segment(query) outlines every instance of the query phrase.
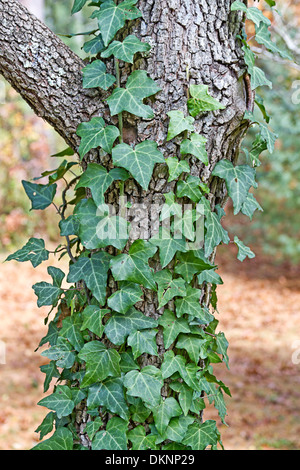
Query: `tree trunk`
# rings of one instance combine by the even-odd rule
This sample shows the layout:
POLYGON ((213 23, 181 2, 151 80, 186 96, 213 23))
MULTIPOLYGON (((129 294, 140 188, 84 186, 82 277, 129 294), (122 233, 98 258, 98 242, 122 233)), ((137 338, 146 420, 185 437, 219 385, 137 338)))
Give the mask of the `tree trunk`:
MULTIPOLYGON (((156 141, 165 158, 179 154, 179 146, 173 141, 166 143, 168 121, 167 112, 175 109, 186 111, 187 93, 190 84, 204 84, 209 86, 210 94, 226 106, 225 110, 207 113, 196 120, 196 130, 207 138, 207 150, 209 157, 209 165, 205 166, 196 159, 192 160, 191 174, 199 177, 210 186, 209 198, 213 209, 216 204, 225 205, 226 193, 224 185, 211 177, 212 169, 221 158, 236 161, 241 140, 247 128, 247 124, 243 117, 250 99, 246 92, 243 77, 245 66, 237 35, 241 33, 244 18, 238 13, 229 11, 233 0, 139 0, 138 5, 144 19, 135 21, 129 30, 153 46, 148 57, 141 58, 134 64, 133 69, 145 69, 153 80, 157 81, 161 89, 152 105, 155 115, 153 120, 142 120, 124 112, 124 141, 133 144, 149 139, 156 141)), ((82 89, 82 74, 83 62, 44 25, 15 0, 0 0, 0 72, 24 98, 39 116, 44 117, 75 151, 80 143, 75 131, 80 122, 89 120, 96 115, 101 115, 109 122, 109 112, 103 101, 106 93, 82 89)), ((176 182, 168 183, 166 166, 162 164, 156 166, 148 191, 144 191, 131 180, 125 183, 125 194, 132 203, 144 204, 147 210, 153 204, 164 202, 163 195, 174 189, 176 182)), ((139 308, 148 316, 158 318, 156 294, 148 291, 139 308)), ((78 429, 83 445, 89 444, 84 432, 84 424, 88 418, 84 410, 78 414, 78 429)), ((161 359, 146 354, 142 356, 142 365, 158 364, 161 359)), ((117 188, 108 195, 107 203, 118 203, 118 193, 117 188)), ((132 68, 126 65, 120 70, 124 81, 132 68)), ((101 162, 94 151, 86 159, 101 162)), ((163 353, 163 346, 158 334, 159 351, 163 353)), ((151 267, 159 269, 159 260, 151 267)), ((113 66, 112 61, 107 60, 108 68, 113 66)))

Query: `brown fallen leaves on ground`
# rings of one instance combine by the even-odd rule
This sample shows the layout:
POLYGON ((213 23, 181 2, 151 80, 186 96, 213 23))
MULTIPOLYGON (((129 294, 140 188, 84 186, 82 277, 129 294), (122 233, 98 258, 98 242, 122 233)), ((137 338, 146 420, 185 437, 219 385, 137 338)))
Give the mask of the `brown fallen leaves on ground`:
MULTIPOLYGON (((268 449, 300 449, 300 365, 292 363, 293 343, 300 339, 300 283, 299 270, 271 266, 258 258, 241 264, 232 254, 229 260, 218 259, 224 284, 218 288, 220 331, 224 331, 229 341, 230 371, 223 364, 215 366, 215 374, 231 388, 232 398, 226 399, 228 407, 227 427, 220 425, 225 448, 229 450, 268 449)), ((38 368, 48 360, 40 356, 40 351, 34 352, 47 330, 43 321, 48 312, 47 308, 37 309, 36 299, 31 287, 36 282, 47 279, 46 265, 33 269, 29 263, 21 264, 11 262, 0 264, 0 340, 5 341, 7 350, 7 365, 0 365, 0 450, 29 449, 37 443, 38 436, 34 431, 47 413, 46 409, 35 405, 43 396, 43 375, 38 368)), ((217 414, 210 406, 205 416, 219 420, 217 414)), ((0 262, 6 257, 1 256, 0 262)))

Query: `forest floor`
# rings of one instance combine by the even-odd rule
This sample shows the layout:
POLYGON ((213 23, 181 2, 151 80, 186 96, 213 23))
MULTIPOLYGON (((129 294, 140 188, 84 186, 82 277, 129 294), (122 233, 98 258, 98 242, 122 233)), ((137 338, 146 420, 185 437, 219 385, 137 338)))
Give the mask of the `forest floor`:
MULTIPOLYGON (((218 288, 220 331, 224 331, 229 341, 230 370, 223 364, 215 366, 216 375, 230 387, 232 395, 227 401, 228 409, 227 426, 220 427, 226 450, 273 450, 277 449, 300 450, 300 364, 293 364, 292 355, 297 358, 295 342, 300 340, 300 269, 269 265, 259 257, 241 264, 233 255, 229 258, 219 260, 224 284, 218 288)), ((36 404, 43 396, 43 375, 38 368, 48 361, 40 356, 40 351, 34 352, 47 329, 43 321, 48 312, 45 308, 37 309, 35 296, 31 288, 32 284, 48 278, 45 264, 34 270, 27 262, 21 266, 14 262, 1 264, 5 256, 0 255, 0 319, 1 323, 0 338, 6 345, 6 365, 0 365, 0 450, 28 450, 37 443, 38 435, 34 432, 48 411, 36 404)), ((218 418, 213 410, 209 408, 205 418, 218 418)))

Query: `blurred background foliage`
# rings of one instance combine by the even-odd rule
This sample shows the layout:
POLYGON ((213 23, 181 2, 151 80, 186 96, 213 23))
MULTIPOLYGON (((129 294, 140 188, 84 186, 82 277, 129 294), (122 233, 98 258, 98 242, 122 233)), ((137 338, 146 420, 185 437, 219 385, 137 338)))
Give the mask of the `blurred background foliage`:
MULTIPOLYGON (((300 220, 299 216, 300 198, 300 130, 298 122, 300 115, 300 67, 296 65, 300 57, 300 35, 299 31, 300 9, 300 0, 276 2, 281 13, 271 18, 273 35, 277 42, 291 51, 295 58, 295 63, 271 56, 265 51, 260 50, 258 44, 253 44, 253 48, 258 54, 259 66, 264 69, 268 77, 273 83, 273 89, 259 90, 259 94, 264 98, 267 111, 271 117, 270 126, 279 137, 273 155, 263 151, 261 158, 262 163, 258 170, 259 189, 255 191, 255 195, 265 212, 256 212, 252 222, 243 215, 233 217, 231 207, 227 207, 228 217, 224 219, 224 223, 231 234, 237 234, 246 243, 268 255, 275 262, 287 261, 293 263, 300 263, 300 220)), ((57 242, 56 218, 55 209, 29 215, 29 204, 20 182, 23 179, 31 180, 43 171, 56 168, 62 161, 49 156, 67 147, 51 128, 36 117, 30 109, 9 86, 0 78, 0 99, 3 103, 0 107, 0 161, 1 165, 0 180, 0 250, 8 251, 20 246, 31 236, 46 236, 50 241, 57 242)), ((70 16, 73 0, 41 0, 43 17, 47 25, 57 34, 63 34, 62 38, 80 57, 85 57, 82 47, 84 37, 76 33, 92 30, 94 25, 88 17, 90 10, 86 7, 77 15, 70 16)), ((249 133, 242 146, 249 149, 255 137, 255 127, 249 133)), ((248 37, 251 37, 251 23, 247 29, 248 37)), ((256 116, 261 120, 259 109, 256 116)), ((265 2, 253 3, 260 6, 265 2)), ((241 153, 241 163, 244 157, 241 153)))

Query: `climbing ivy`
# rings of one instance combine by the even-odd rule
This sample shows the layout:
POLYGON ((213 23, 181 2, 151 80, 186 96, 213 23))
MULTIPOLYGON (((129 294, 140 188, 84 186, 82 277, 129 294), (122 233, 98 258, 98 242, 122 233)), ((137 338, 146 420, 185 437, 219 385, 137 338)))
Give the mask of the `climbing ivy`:
MULTIPOLYGON (((235 243, 238 248, 238 259, 253 258, 253 252, 236 237, 232 241, 220 222, 225 212, 220 206, 212 208, 207 196, 210 190, 199 178, 190 175, 189 156, 197 157, 205 166, 209 164, 205 138, 196 132, 195 119, 205 113, 224 109, 223 105, 210 95, 208 85, 190 84, 187 99, 187 114, 177 108, 168 112, 169 126, 166 140, 180 139, 180 158, 175 154, 166 160, 154 140, 145 140, 134 147, 123 142, 123 111, 147 119, 153 118, 153 109, 143 101, 159 92, 159 86, 142 70, 133 71, 123 86, 119 60, 131 64, 136 54, 148 53, 151 47, 132 34, 119 42, 114 36, 130 21, 142 17, 136 5, 137 0, 98 0, 91 3, 99 28, 83 48, 95 58, 83 70, 83 87, 107 89, 106 100, 111 116, 118 116, 118 126, 107 125, 103 118, 96 117, 79 125, 77 133, 81 140, 78 152, 82 160, 93 149, 100 148, 103 156, 109 154, 112 165, 109 169, 95 162, 88 163, 82 175, 76 176, 71 169, 79 162, 63 162, 56 171, 43 173, 49 183, 39 184, 24 181, 23 185, 34 210, 42 210, 54 203, 59 180, 65 183, 61 204, 55 206, 60 217, 60 232, 67 242, 57 248, 56 253, 70 256, 68 275, 58 268, 48 267, 48 273, 53 281, 36 283, 33 287, 39 306, 52 306, 46 321, 50 329, 39 345, 50 346, 41 354, 51 361, 40 369, 46 374, 44 390, 48 391, 53 379, 57 381, 53 392, 38 403, 50 410, 37 431, 42 439, 54 430, 52 436, 37 445, 36 450, 106 449, 111 450, 185 450, 216 449, 223 444, 215 420, 204 421, 202 412, 208 404, 214 404, 224 425, 226 413, 224 394, 231 396, 228 387, 213 374, 213 364, 223 362, 229 367, 228 343, 223 332, 217 332, 218 322, 214 315, 217 308, 216 287, 223 282, 212 259, 217 245, 235 243), (158 233, 147 240, 129 241, 129 224, 123 215, 110 214, 106 196, 112 186, 119 185, 121 197, 124 193, 124 182, 133 179, 146 191, 149 187, 156 163, 167 164, 170 181, 176 181, 175 191, 166 194, 160 217, 162 225, 158 233), (154 319, 147 316, 137 307, 148 290, 156 292, 158 311, 154 319), (202 244, 196 245, 196 226, 202 220, 204 224, 202 244), (190 207, 181 220, 181 197, 190 202, 190 207), (102 60, 114 56, 115 74, 110 71, 102 60), (161 269, 155 272, 150 266, 152 258, 159 259, 161 269), (73 200, 67 199, 69 189, 76 191, 73 200), (145 365, 145 357, 153 356, 152 365, 145 365), (78 421, 84 416, 84 429, 78 429, 78 421), (66 217, 66 210, 73 206, 73 214, 66 217)), ((248 166, 222 159, 215 165, 211 176, 223 180, 233 204, 235 214, 242 212, 252 218, 254 212, 261 209, 250 190, 257 187, 255 175, 260 153, 266 149, 273 152, 275 138, 267 123, 257 123, 250 108, 244 117, 252 125, 258 125, 259 131, 248 157, 248 166)), ((242 11, 256 26, 257 40, 269 50, 286 56, 270 39, 268 28, 270 22, 259 9, 234 1, 231 11, 242 11)), ((50 257, 43 240, 32 237, 26 245, 8 258, 22 262, 29 261, 35 267, 50 257)), ((273 86, 261 69, 255 66, 255 57, 245 36, 240 38, 253 90, 262 85, 273 86)), ((88 0, 75 0, 72 13, 80 11, 88 0)), ((262 101, 256 102, 266 118, 262 101)), ((72 153, 69 149, 60 156, 72 153)), ((268 1, 271 8, 276 2, 268 1)))

